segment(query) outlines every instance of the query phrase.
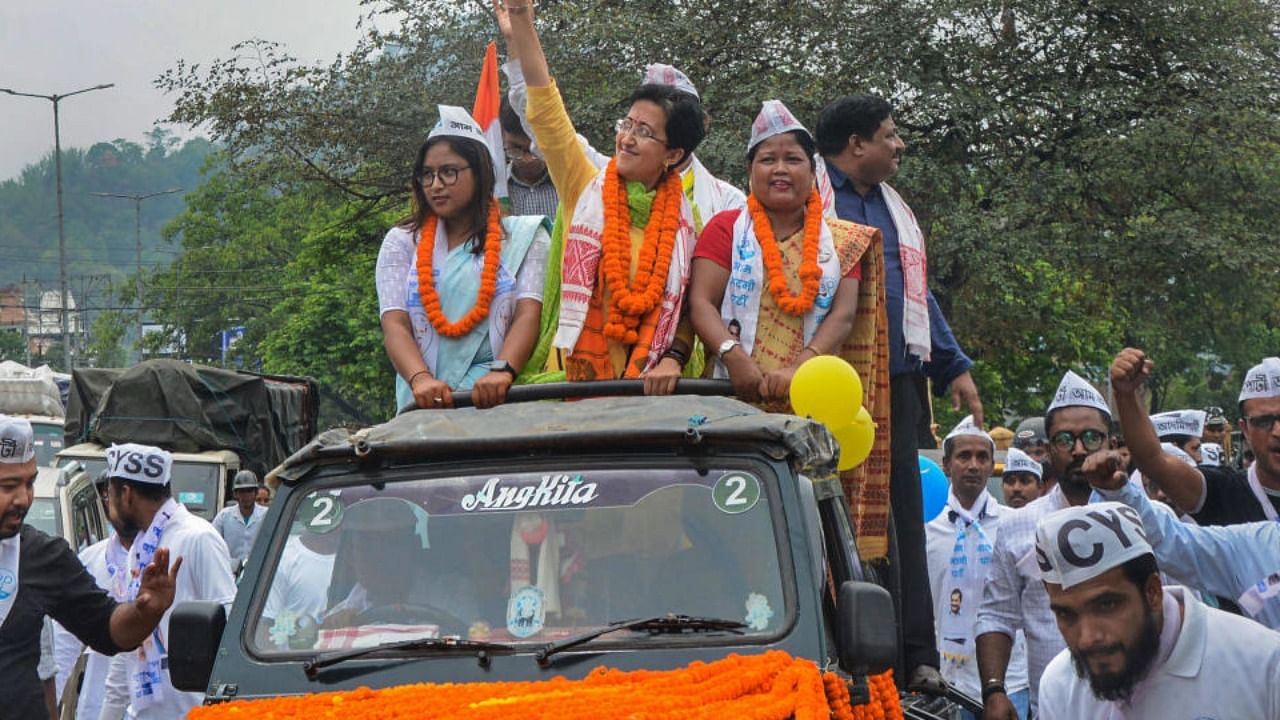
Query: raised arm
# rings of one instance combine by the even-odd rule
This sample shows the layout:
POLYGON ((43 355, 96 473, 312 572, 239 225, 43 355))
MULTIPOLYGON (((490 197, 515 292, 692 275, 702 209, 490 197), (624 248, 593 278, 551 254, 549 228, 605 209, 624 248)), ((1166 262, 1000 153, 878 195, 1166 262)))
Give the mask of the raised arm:
POLYGON ((1172 513, 1159 511, 1137 485, 1130 482, 1118 468, 1119 454, 1107 453, 1093 455, 1085 461, 1084 472, 1103 499, 1120 502, 1137 511, 1161 570, 1187 585, 1211 594, 1235 599, 1258 577, 1244 577, 1236 571, 1241 567, 1266 564, 1241 562, 1241 558, 1258 553, 1273 552, 1280 540, 1280 525, 1269 521, 1239 525, 1204 527, 1181 522, 1172 513))
POLYGON ((520 63, 525 82, 530 87, 545 87, 551 85, 551 77, 545 55, 538 35, 534 26, 533 0, 493 0, 494 13, 497 18, 500 29, 507 40, 509 55, 520 63))
POLYGON ((1161 488, 1173 503, 1184 512, 1195 513, 1204 505, 1206 487, 1204 478, 1199 470, 1180 461, 1163 451, 1158 437, 1147 413, 1139 399, 1138 392, 1150 376, 1155 364, 1140 350, 1128 347, 1118 354, 1112 364, 1110 373, 1115 402, 1126 444, 1137 467, 1144 475, 1161 488))

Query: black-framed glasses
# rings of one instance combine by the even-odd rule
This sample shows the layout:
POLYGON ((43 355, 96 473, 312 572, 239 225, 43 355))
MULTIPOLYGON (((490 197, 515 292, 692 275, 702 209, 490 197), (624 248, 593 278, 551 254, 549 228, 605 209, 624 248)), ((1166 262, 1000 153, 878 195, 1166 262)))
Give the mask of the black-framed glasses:
POLYGON ((1264 414, 1266 415, 1245 416, 1244 419, 1253 430, 1260 431, 1269 431, 1273 428, 1277 421, 1280 421, 1280 414, 1264 414))
POLYGON ((619 118, 615 123, 615 131, 620 134, 630 134, 641 140, 648 140, 657 142, 663 145, 667 145, 667 141, 657 136, 651 127, 647 125, 633 121, 630 117, 619 118))
POLYGON ((424 170, 419 177, 419 181, 424 187, 428 187, 432 186, 438 177, 442 186, 451 186, 457 183, 460 172, 471 169, 470 166, 444 166, 436 170, 424 170))
POLYGON ((1089 452, 1095 452, 1103 446, 1107 438, 1107 432, 1089 429, 1077 434, 1065 430, 1055 433, 1051 438, 1051 443, 1063 451, 1073 449, 1077 441, 1081 442, 1085 450, 1089 452))

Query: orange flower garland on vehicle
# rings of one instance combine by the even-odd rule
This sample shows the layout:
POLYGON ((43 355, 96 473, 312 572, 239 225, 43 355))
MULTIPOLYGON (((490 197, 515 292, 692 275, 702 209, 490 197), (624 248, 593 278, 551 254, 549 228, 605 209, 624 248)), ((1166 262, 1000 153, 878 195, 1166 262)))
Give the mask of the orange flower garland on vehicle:
POLYGON ((755 234, 760 246, 767 277, 767 285, 771 295, 783 311, 794 316, 800 316, 812 309, 819 291, 822 272, 818 262, 820 232, 824 221, 821 197, 815 188, 806 202, 803 241, 802 263, 799 272, 801 291, 798 296, 791 292, 782 268, 782 258, 780 249, 767 213, 754 194, 749 196, 747 202, 753 223, 755 234))
POLYGON ((846 683, 833 673, 822 674, 812 661, 793 658, 783 651, 770 651, 760 655, 742 656, 735 654, 713 663, 695 662, 683 669, 668 671, 623 671, 597 668, 578 682, 559 677, 547 681, 408 685, 378 690, 369 689, 240 701, 192 709, 189 720, 222 720, 233 718, 380 720, 419 716, 425 707, 436 720, 508 720, 512 718, 537 718, 575 720, 644 717, 677 717, 687 720, 742 718, 746 720, 812 720, 876 718, 902 719, 903 715, 890 673, 869 678, 872 703, 852 708, 846 683), (884 694, 892 692, 892 704, 884 694))
POLYGON ((629 345, 637 342, 639 325, 644 316, 659 305, 662 300, 678 234, 683 193, 678 173, 668 173, 658 186, 638 257, 634 279, 629 281, 631 261, 631 216, 625 184, 619 176, 614 158, 607 168, 602 191, 605 215, 602 242, 602 265, 605 281, 610 293, 604 335, 629 345))
POLYGON ((492 301, 496 293, 497 279, 501 256, 502 228, 498 201, 491 198, 489 202, 489 215, 484 244, 485 254, 480 287, 475 304, 462 318, 455 322, 450 322, 443 312, 434 281, 433 270, 434 249, 438 219, 434 214, 428 216, 421 229, 416 256, 416 262, 420 298, 428 319, 437 333, 444 337, 455 338, 467 335, 488 317, 492 301))

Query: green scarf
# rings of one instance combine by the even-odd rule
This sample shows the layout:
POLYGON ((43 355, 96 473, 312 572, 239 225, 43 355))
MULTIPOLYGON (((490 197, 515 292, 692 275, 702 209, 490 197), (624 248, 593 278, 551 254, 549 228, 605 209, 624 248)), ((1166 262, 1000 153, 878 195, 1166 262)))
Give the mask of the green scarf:
POLYGON ((644 184, 629 180, 626 185, 628 205, 630 210, 632 228, 645 228, 650 217, 654 200, 656 196, 656 190, 646 190, 644 184))

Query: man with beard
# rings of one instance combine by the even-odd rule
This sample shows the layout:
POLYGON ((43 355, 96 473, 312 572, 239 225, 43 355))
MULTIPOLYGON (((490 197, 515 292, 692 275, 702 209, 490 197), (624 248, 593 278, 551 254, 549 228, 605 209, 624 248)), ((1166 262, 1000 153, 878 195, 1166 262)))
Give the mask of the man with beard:
POLYGON ((918 460, 920 427, 928 412, 928 381, 939 396, 949 393, 955 410, 964 404, 981 427, 984 409, 970 371, 972 363, 959 345, 928 286, 924 236, 910 207, 888 182, 897 172, 906 146, 898 134, 891 104, 882 97, 864 95, 839 98, 822 109, 814 134, 822 160, 818 164, 818 185, 825 205, 841 219, 875 227, 882 232, 884 249, 885 303, 888 323, 891 418, 890 438, 891 470, 889 497, 900 557, 896 569, 901 629, 908 688, 936 692, 940 687, 931 602, 914 588, 923 586, 928 576, 924 532, 920 519, 924 516, 918 460))
MULTIPOLYGON (((943 468, 951 482, 946 508, 926 526, 927 554, 942 675, 953 687, 975 699, 982 694, 974 648, 977 612, 1002 518, 1012 511, 998 504, 985 488, 994 468, 994 440, 968 416, 943 440, 943 468)), ((1010 665, 1007 680, 1009 698, 1018 710, 1018 717, 1025 719, 1029 708, 1029 695, 1024 644, 1019 637, 1010 665)), ((962 709, 960 718, 972 720, 972 714, 962 709)))
POLYGON ((1040 684, 1039 717, 1045 720, 1068 718, 1280 718, 1280 634, 1264 630, 1247 620, 1203 605, 1185 587, 1162 587, 1158 564, 1144 533, 1144 520, 1127 505, 1107 502, 1052 513, 1041 521, 1036 534, 1036 561, 1067 648, 1048 665, 1040 684))
POLYGON ((1100 393, 1081 377, 1067 371, 1046 414, 1045 425, 1050 444, 1049 460, 1059 481, 1054 488, 1026 506, 1005 514, 994 549, 977 625, 977 652, 986 720, 1009 720, 1017 716, 1007 693, 1006 671, 1017 630, 1022 630, 1026 638, 1033 709, 1036 704, 1038 681, 1046 665, 1064 646, 1034 560, 1035 529, 1040 520, 1059 509, 1087 504, 1092 489, 1082 471, 1086 458, 1106 449, 1111 420, 1108 406, 1100 393))
POLYGON ((1154 364, 1140 349, 1126 348, 1117 355, 1111 367, 1111 378, 1118 415, 1134 462, 1143 475, 1154 481, 1177 507, 1184 509, 1201 525, 1225 525, 1280 519, 1280 357, 1266 358, 1246 374, 1239 397, 1240 427, 1250 447, 1254 449, 1256 460, 1247 471, 1238 471, 1230 467, 1189 467, 1161 450, 1159 437, 1148 418, 1138 394, 1154 368, 1154 364))
MULTIPOLYGON (((171 497, 172 456, 164 449, 138 444, 112 445, 107 452, 108 518, 120 538, 132 538, 127 554, 121 546, 107 546, 106 562, 113 581, 113 592, 132 599, 138 591, 133 572, 149 563, 149 556, 167 551, 186 560, 176 577, 175 602, 212 601, 230 607, 236 591, 226 544, 210 523, 192 514, 171 497)), ((203 693, 181 693, 173 687, 168 670, 169 612, 165 612, 159 623, 136 651, 115 656, 111 662, 101 717, 106 720, 123 717, 161 720, 181 717, 203 701, 203 693)))
POLYGON ((151 633, 173 601, 175 579, 183 563, 179 556, 169 568, 169 551, 156 552, 149 563, 141 566, 133 602, 118 604, 97 586, 63 539, 50 537, 23 522, 33 500, 33 488, 37 473, 32 429, 27 420, 0 415, 0 679, 0 716, 26 718, 47 716, 44 691, 37 674, 44 616, 52 617, 85 643, 104 654, 114 654, 137 646, 151 633))
POLYGON ((1015 509, 1021 508, 1042 495, 1043 466, 1026 453, 1016 448, 1010 448, 1007 452, 1002 475, 1002 487, 1006 504, 1015 509))

